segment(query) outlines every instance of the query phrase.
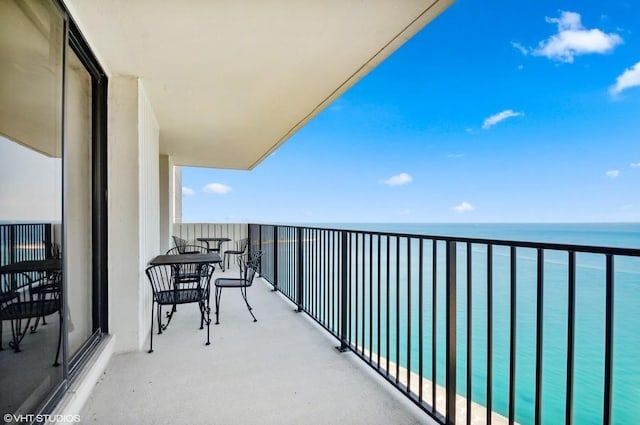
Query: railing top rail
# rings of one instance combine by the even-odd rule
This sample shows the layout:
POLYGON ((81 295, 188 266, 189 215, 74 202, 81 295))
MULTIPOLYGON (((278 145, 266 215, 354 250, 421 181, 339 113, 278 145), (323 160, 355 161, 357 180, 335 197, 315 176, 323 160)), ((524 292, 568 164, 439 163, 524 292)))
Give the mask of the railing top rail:
POLYGON ((280 227, 301 228, 337 232, 346 232, 354 234, 362 234, 395 237, 402 237, 426 240, 433 240, 449 242, 456 242, 476 244, 504 246, 513 246, 523 248, 527 248, 548 250, 569 251, 585 253, 637 257, 640 257, 640 249, 633 248, 611 247, 588 245, 554 243, 548 242, 537 242, 493 239, 449 236, 428 235, 365 230, 338 228, 328 228, 312 226, 284 224, 248 223, 252 225, 277 226, 280 227))

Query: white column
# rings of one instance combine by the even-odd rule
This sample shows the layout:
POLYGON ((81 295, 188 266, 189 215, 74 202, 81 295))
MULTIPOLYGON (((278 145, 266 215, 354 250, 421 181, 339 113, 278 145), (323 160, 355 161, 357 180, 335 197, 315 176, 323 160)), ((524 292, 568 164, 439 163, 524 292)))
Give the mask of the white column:
POLYGON ((150 307, 150 288, 144 273, 144 266, 152 257, 160 252, 158 231, 159 227, 158 164, 158 125, 141 83, 136 77, 115 75, 109 79, 108 166, 108 199, 109 233, 108 237, 109 311, 109 332, 116 337, 115 352, 136 351, 142 349, 149 335, 150 307))
POLYGON ((174 233, 173 229, 175 205, 175 197, 181 197, 181 187, 175 187, 174 182, 174 163, 170 156, 161 154, 159 157, 159 167, 160 179, 159 186, 160 208, 160 246, 161 252, 165 252, 173 246, 171 237, 174 233))
POLYGON ((180 166, 173 166, 173 186, 174 190, 173 195, 173 223, 182 223, 182 175, 180 166))

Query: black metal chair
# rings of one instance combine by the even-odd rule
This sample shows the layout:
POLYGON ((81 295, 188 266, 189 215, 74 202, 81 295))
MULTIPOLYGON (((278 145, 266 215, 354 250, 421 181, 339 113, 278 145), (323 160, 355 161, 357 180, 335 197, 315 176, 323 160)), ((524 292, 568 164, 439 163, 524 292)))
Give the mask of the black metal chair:
POLYGON ((62 324, 61 295, 61 273, 51 273, 47 276, 39 276, 34 278, 33 273, 13 273, 1 275, 2 281, 0 299, 0 350, 1 348, 1 325, 3 321, 11 321, 12 340, 8 344, 15 352, 20 352, 20 344, 29 329, 32 334, 36 332, 40 319, 57 312, 59 316, 58 340, 55 359, 53 365, 58 367, 61 344, 62 324))
MULTIPOLYGON (((207 254, 208 252, 207 248, 202 246, 194 245, 184 245, 180 247, 175 247, 170 249, 165 253, 168 255, 197 254, 207 254)), ((198 277, 194 275, 195 272, 192 267, 175 265, 174 269, 179 279, 192 279, 198 277)))
POLYGON ((151 332, 149 353, 153 352, 153 334, 154 308, 157 303, 157 311, 158 334, 167 329, 178 304, 197 303, 200 310, 200 329, 207 325, 207 338, 206 345, 210 345, 210 280, 215 268, 209 264, 185 264, 178 267, 171 265, 159 265, 151 266, 146 269, 146 274, 151 285, 153 293, 153 297, 151 313, 151 332), (164 305, 172 307, 166 314, 167 324, 162 324, 162 309, 164 305))
POLYGON ((225 270, 224 267, 225 261, 227 264, 226 268, 229 268, 229 260, 232 255, 237 255, 239 260, 242 256, 246 255, 248 247, 248 238, 244 238, 238 241, 237 249, 225 250, 223 258, 222 257, 223 263, 222 261, 223 267, 223 271, 225 270))
POLYGON ((181 249, 179 248, 188 244, 187 241, 177 236, 173 235, 172 238, 174 242, 175 248, 178 248, 179 251, 181 249))
POLYGON ((217 278, 215 281, 215 293, 216 309, 215 313, 216 317, 216 325, 219 324, 219 315, 221 295, 222 289, 227 288, 239 288, 242 296, 254 322, 258 322, 247 299, 247 288, 251 286, 255 276, 255 270, 248 266, 245 270, 245 274, 244 278, 217 278))
POLYGON ((261 271, 261 258, 264 252, 263 250, 252 250, 250 254, 243 256, 239 256, 238 260, 240 272, 240 277, 243 277, 244 270, 249 267, 251 268, 259 274, 261 271))
POLYGON ((168 250, 166 253, 168 255, 174 255, 191 254, 202 253, 207 254, 208 252, 207 248, 202 246, 196 245, 184 244, 186 245, 177 246, 168 250))
MULTIPOLYGON (((175 247, 168 251, 171 251, 175 249, 177 254, 200 253, 207 253, 207 248, 202 246, 193 244, 189 244, 186 240, 174 235, 172 236, 174 243, 175 247)), ((167 254, 174 254, 174 252, 167 252, 167 254)))

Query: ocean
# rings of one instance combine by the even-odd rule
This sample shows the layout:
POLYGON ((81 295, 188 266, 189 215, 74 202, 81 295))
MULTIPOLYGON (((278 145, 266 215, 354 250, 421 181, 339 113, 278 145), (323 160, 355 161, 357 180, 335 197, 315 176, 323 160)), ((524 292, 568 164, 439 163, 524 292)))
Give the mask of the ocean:
MULTIPOLYGON (((576 254, 576 291, 573 417, 576 424, 601 423, 603 415, 604 384, 605 298, 605 256, 593 254, 576 254)), ((333 223, 329 224, 308 224, 313 227, 474 238, 631 248, 640 249, 640 223, 600 224, 399 224, 333 223)), ((623 424, 640 422, 640 275, 640 258, 616 257, 614 279, 613 422, 623 424)), ((567 290, 568 270, 566 252, 545 251, 543 335, 542 422, 546 424, 564 423, 565 414, 567 327, 567 290)), ((535 396, 536 250, 519 248, 517 252, 516 387, 515 416, 517 423, 533 424, 535 396)), ((493 253, 493 377, 492 408, 503 416, 508 416, 509 342, 509 249, 495 246, 493 253)), ((486 247, 474 244, 472 254, 472 400, 483 406, 486 402, 486 342, 487 320, 486 247)), ((400 292, 400 315, 399 354, 392 343, 388 354, 382 343, 380 356, 400 359, 400 365, 418 373, 418 354, 417 280, 411 278, 411 342, 407 340, 407 293, 403 288, 400 292), (407 346, 411 347, 411 365, 407 364, 407 346)), ((465 247, 461 246, 458 251, 457 340, 457 392, 466 397, 466 338, 467 332, 465 247)), ((444 274, 438 273, 436 383, 445 386, 444 325, 445 321, 444 274)), ((423 352, 424 376, 430 380, 431 302, 426 295, 425 302, 423 341, 428 352, 423 352)), ((359 328, 357 343, 376 348, 378 337, 384 342, 387 333, 384 328, 369 341, 367 323, 364 334, 359 328)), ((395 342, 395 280, 391 289, 390 339, 395 342)), ((358 290, 368 300, 369 293, 363 277, 358 290)), ((418 264, 417 249, 412 248, 411 264, 418 264)), ((439 256, 437 268, 443 272, 445 264, 443 256, 439 256)), ((367 301, 360 308, 365 310, 365 318, 370 314, 367 301)), ((407 278, 401 277, 400 288, 407 286, 407 278)), ((354 324, 350 334, 357 334, 354 324)), ((373 307, 374 324, 377 313, 373 307)), ((425 259, 431 254, 425 250, 425 259)))

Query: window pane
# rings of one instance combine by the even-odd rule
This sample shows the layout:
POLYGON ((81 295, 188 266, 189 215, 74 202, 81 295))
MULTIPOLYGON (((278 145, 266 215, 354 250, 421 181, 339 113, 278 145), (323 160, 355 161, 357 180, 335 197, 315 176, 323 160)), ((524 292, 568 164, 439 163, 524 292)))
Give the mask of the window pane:
POLYGON ((92 333, 92 252, 91 189, 92 175, 91 171, 92 123, 91 116, 92 84, 91 77, 74 52, 69 48, 67 52, 66 85, 66 103, 65 118, 66 122, 65 157, 65 196, 66 254, 69 259, 67 270, 67 295, 68 309, 67 320, 69 356, 72 357, 92 333))
POLYGON ((35 413, 37 408, 62 381, 62 367, 54 365, 61 335, 60 264, 54 257, 59 256, 61 239, 62 166, 61 151, 64 28, 62 15, 52 3, 40 0, 1 0, 0 5, 0 121, 0 268, 0 320, 1 324, 0 379, 0 412, 21 414, 35 413), (6 270, 7 264, 21 264, 23 269, 6 270))

